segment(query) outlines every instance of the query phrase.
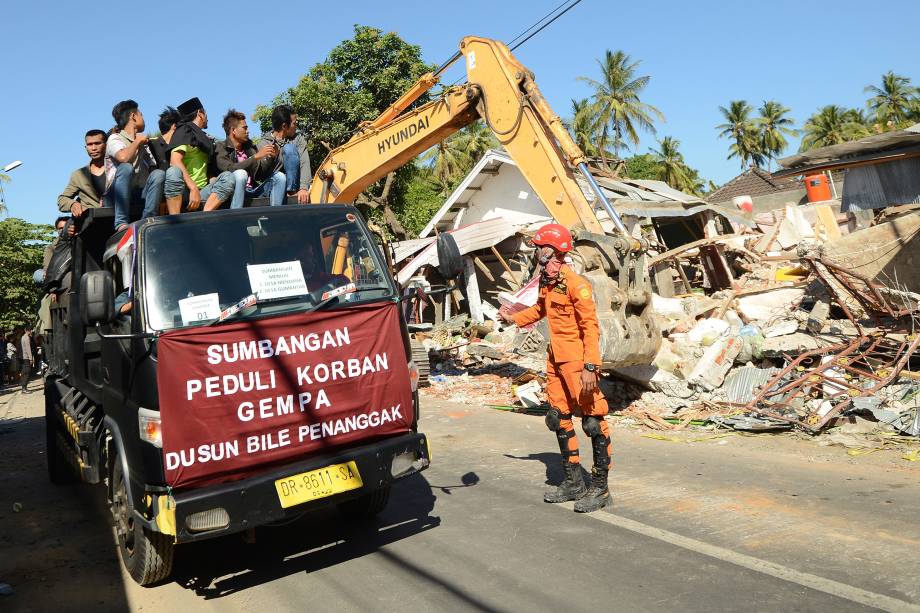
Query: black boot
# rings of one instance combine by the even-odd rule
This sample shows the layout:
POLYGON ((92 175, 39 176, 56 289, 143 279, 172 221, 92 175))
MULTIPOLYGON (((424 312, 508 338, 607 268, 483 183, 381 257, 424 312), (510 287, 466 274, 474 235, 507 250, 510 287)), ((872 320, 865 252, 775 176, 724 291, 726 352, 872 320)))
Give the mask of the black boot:
POLYGON ((565 479, 553 492, 547 492, 544 496, 544 501, 548 503, 558 503, 580 499, 586 494, 587 490, 581 472, 581 467, 580 463, 573 463, 568 461, 567 458, 563 458, 563 466, 565 473, 565 479))
POLYGON ((608 471, 594 467, 592 471, 591 485, 584 497, 576 501, 574 508, 575 512, 584 513, 591 512, 602 509, 612 503, 612 497, 610 494, 608 486, 608 471))

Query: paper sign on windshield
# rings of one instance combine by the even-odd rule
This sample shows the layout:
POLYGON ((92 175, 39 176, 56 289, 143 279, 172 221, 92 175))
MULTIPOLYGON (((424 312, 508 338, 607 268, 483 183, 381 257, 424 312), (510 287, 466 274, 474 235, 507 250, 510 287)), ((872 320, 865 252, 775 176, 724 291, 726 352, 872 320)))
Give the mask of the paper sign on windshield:
POLYGON ((267 264, 247 265, 247 269, 252 292, 261 300, 301 295, 308 293, 300 261, 293 261, 267 264))
POLYGON ((190 297, 182 299, 178 302, 183 325, 188 325, 197 322, 210 320, 216 318, 220 315, 221 311, 219 303, 219 296, 216 292, 203 295, 190 297))

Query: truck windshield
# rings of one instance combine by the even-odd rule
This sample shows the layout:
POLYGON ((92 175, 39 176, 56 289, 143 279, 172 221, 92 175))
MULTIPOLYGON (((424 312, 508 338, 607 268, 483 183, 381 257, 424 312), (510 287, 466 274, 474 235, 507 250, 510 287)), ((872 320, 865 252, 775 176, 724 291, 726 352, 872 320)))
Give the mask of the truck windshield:
POLYGON ((356 303, 393 297, 394 286, 365 227, 349 207, 311 205, 269 210, 248 210, 244 213, 183 216, 170 223, 153 224, 145 228, 141 244, 143 263, 143 297, 147 327, 156 331, 210 323, 220 316, 221 312, 252 293, 258 298, 258 304, 245 316, 277 314, 311 309, 326 295, 340 294, 339 302, 356 303))

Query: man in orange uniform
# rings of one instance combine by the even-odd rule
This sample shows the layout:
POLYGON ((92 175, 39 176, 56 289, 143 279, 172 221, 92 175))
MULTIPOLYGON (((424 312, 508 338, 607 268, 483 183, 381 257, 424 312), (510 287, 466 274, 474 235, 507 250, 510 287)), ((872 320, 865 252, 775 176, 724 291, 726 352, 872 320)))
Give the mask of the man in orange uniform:
POLYGON ((591 286, 585 278, 577 274, 566 264, 565 254, 573 248, 572 235, 563 225, 549 223, 538 230, 532 241, 538 248, 542 267, 539 295, 536 305, 509 317, 517 326, 526 326, 546 317, 551 334, 547 365, 547 395, 551 407, 546 416, 546 426, 557 435, 566 479, 556 490, 545 494, 544 501, 554 503, 575 500, 575 511, 590 512, 606 507, 611 501, 608 485, 611 445, 609 426, 605 419, 609 408, 598 387, 598 371, 601 360, 599 348, 599 327, 591 286), (592 469, 591 486, 586 490, 581 471, 578 444, 573 423, 573 414, 581 414, 583 431, 591 440, 594 464, 592 469))

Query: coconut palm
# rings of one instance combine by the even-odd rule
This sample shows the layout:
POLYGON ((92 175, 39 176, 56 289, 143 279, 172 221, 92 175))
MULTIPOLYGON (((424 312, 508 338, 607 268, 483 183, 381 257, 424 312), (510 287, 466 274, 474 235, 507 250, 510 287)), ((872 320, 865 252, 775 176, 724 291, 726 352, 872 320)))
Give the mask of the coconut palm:
POLYGON ((670 136, 666 136, 659 141, 659 150, 650 149, 654 160, 658 166, 658 178, 674 188, 680 190, 689 190, 695 187, 690 178, 690 169, 686 166, 683 156, 679 151, 680 141, 670 136))
POLYGON ((798 131, 793 128, 793 121, 784 115, 790 112, 789 108, 776 101, 764 101, 758 111, 760 115, 757 119, 759 125, 761 140, 761 149, 769 163, 783 152, 788 145, 787 136, 798 136, 798 131))
POLYGON ((440 195, 445 196, 449 194, 456 181, 468 168, 469 163, 466 154, 456 146, 456 142, 452 139, 445 139, 422 156, 422 163, 426 165, 431 169, 432 177, 440 195))
POLYGON ((920 90, 912 86, 909 78, 894 73, 892 70, 882 75, 881 86, 869 85, 864 88, 864 92, 874 94, 867 102, 868 107, 873 111, 879 124, 890 128, 895 128, 907 122, 911 114, 912 101, 916 99, 920 90))
POLYGON ((595 144, 596 132, 596 127, 591 111, 591 105, 588 99, 571 99, 571 119, 564 122, 572 137, 585 154, 589 156, 597 156, 597 148, 595 144))
POLYGON ((720 105, 719 109, 727 123, 716 126, 716 130, 720 130, 720 137, 728 138, 733 140, 727 160, 735 157, 739 158, 742 170, 751 162, 759 168, 763 164, 765 155, 762 150, 762 139, 758 122, 750 117, 752 108, 746 100, 733 100, 727 108, 720 105))
POLYGON ((451 137, 452 145, 461 151, 471 165, 476 163, 485 153, 491 149, 497 149, 502 147, 492 131, 487 127, 483 121, 479 120, 468 126, 451 137))
POLYGON ((492 132, 485 125, 482 121, 477 121, 431 148, 421 158, 421 163, 431 169, 433 179, 439 190, 439 195, 447 195, 457 183, 489 149, 499 148, 500 144, 492 132))
POLYGON ((636 70, 641 61, 632 61, 629 55, 621 51, 612 52, 607 50, 603 60, 597 60, 602 72, 600 81, 585 77, 578 78, 593 88, 591 111, 597 131, 597 143, 602 164, 609 169, 607 150, 610 146, 616 155, 629 143, 634 146, 639 144, 639 129, 655 133, 654 118, 664 121, 664 117, 659 109, 641 101, 640 95, 651 79, 648 75, 636 76, 636 70))
POLYGON ((800 147, 800 151, 838 144, 866 136, 871 132, 861 120, 861 113, 853 109, 848 109, 835 105, 827 105, 809 118, 803 126, 804 135, 800 147))

